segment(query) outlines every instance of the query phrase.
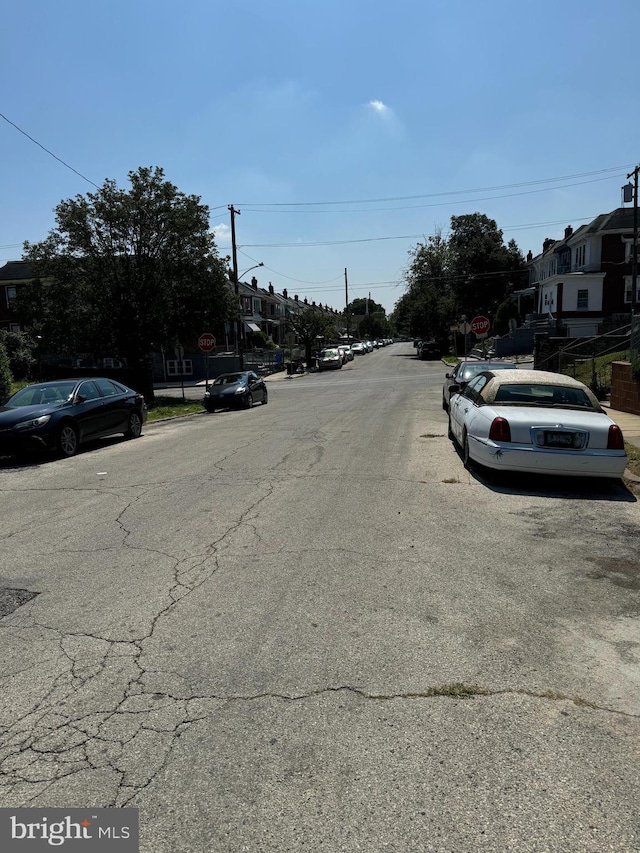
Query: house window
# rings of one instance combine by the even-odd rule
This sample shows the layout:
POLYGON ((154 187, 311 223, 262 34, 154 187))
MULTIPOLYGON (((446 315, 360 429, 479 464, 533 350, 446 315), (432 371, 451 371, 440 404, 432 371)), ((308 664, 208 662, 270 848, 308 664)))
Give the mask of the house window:
POLYGON ((5 286, 6 300, 7 308, 11 309, 16 298, 17 290, 15 286, 5 286))
POLYGON ((577 292, 577 310, 587 310, 589 306, 588 303, 589 292, 588 289, 579 289, 577 292))
POLYGON ((183 359, 181 363, 179 360, 166 360, 167 375, 170 376, 193 375, 193 365, 191 359, 183 359))
MULTIPOLYGON (((632 294, 632 276, 627 276, 629 277, 625 277, 625 303, 630 304, 632 300, 631 298, 632 294)), ((640 304, 640 277, 637 282, 636 299, 635 301, 637 305, 640 304)))
POLYGON ((20 325, 16 323, 10 323, 9 325, 9 329, 7 329, 11 332, 19 333, 21 330, 20 325))
POLYGON ((256 314, 261 314, 261 300, 258 298, 253 298, 253 313, 256 314))
POLYGON ((582 245, 577 247, 575 251, 575 266, 576 268, 584 266, 585 262, 586 252, 586 245, 582 245))

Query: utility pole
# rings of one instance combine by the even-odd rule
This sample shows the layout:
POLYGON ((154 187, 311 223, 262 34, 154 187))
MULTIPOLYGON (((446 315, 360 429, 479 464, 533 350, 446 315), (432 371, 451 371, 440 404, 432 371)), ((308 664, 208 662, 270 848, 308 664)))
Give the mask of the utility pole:
POLYGON ((349 307, 348 286, 347 271, 346 267, 344 271, 345 287, 345 302, 346 306, 345 310, 346 316, 346 324, 347 342, 349 345, 350 337, 350 326, 349 307))
POLYGON ((632 257, 632 282, 631 305, 631 312, 633 317, 635 309, 637 289, 637 274, 638 234, 638 188, 640 165, 638 165, 632 172, 627 175, 627 178, 634 177, 633 198, 633 234, 632 257))
POLYGON ((240 211, 236 210, 233 205, 228 205, 231 216, 232 259, 233 268, 234 290, 237 303, 237 311, 235 337, 235 346, 236 354, 240 354, 239 340, 241 329, 241 323, 242 319, 240 303, 237 258, 237 253, 235 227, 235 215, 240 215, 240 211))

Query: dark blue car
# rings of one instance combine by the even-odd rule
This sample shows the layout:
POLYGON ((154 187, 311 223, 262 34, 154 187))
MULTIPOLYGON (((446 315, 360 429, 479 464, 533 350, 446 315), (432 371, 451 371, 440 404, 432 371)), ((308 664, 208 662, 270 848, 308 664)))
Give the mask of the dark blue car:
POLYGON ((8 399, 0 408, 0 455, 10 455, 37 449, 55 451, 62 456, 72 457, 83 442, 119 433, 131 438, 139 437, 148 413, 143 395, 115 380, 99 377, 44 382, 24 387, 8 399))

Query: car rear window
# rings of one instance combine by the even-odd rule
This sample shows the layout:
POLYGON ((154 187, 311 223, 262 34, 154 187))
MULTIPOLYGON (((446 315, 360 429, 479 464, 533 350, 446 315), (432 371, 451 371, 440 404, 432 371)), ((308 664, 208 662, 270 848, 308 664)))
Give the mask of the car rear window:
POLYGON ((503 384, 495 392, 494 402, 507 405, 565 406, 575 408, 595 409, 587 393, 579 388, 541 384, 527 384, 503 384))

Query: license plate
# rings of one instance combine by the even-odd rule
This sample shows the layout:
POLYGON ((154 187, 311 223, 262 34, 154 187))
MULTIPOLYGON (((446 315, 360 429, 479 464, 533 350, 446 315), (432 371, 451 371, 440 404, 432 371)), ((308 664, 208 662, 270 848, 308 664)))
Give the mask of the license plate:
POLYGON ((545 446, 554 447, 563 447, 574 448, 574 434, 569 432, 545 431, 544 436, 544 442, 545 446))

